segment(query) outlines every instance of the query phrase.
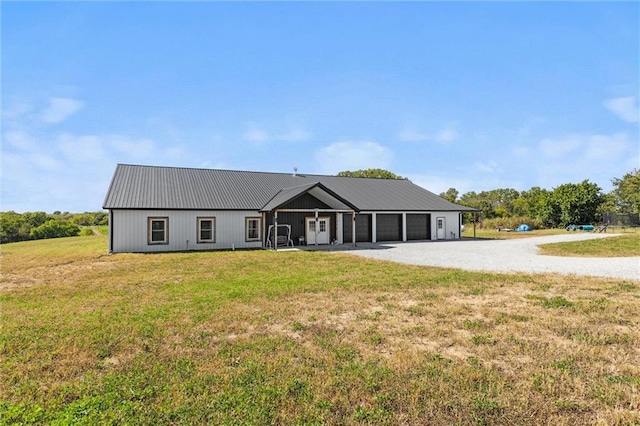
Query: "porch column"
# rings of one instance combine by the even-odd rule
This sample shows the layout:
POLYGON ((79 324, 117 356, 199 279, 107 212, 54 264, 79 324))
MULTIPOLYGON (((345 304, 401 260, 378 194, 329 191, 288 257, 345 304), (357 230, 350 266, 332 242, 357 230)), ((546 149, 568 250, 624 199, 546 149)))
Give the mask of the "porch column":
POLYGON ((407 215, 406 213, 402 213, 402 241, 405 242, 407 241, 407 215))
POLYGON ((315 212, 315 247, 317 248, 318 243, 319 225, 318 213, 318 209, 316 207, 315 212))
POLYGON ((277 243, 278 217, 278 213, 276 209, 274 212, 274 237, 273 244, 274 250, 277 251, 277 243))
POLYGON ((376 233, 377 235, 377 219, 375 211, 373 214, 372 212, 372 242, 375 243, 377 242, 376 233))

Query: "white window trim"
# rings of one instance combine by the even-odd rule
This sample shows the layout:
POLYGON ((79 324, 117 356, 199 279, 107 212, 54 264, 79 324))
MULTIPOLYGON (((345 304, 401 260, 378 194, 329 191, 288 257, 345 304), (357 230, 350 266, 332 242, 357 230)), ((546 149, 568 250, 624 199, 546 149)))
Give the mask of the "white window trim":
POLYGON ((165 244, 163 245, 169 244, 169 217, 148 217, 148 245, 160 245, 165 244), (153 231, 152 230, 152 222, 160 221, 164 222, 164 236, 163 240, 159 241, 153 241, 152 238, 153 231))
POLYGON ((216 243, 216 217, 197 217, 197 243, 216 243), (201 239, 202 231, 201 227, 202 221, 212 221, 212 239, 201 239))
POLYGON ((262 219, 261 217, 246 217, 245 220, 245 241, 248 242, 257 241, 261 241, 261 237, 262 219), (249 222, 254 220, 257 221, 257 237, 255 238, 249 238, 249 222))

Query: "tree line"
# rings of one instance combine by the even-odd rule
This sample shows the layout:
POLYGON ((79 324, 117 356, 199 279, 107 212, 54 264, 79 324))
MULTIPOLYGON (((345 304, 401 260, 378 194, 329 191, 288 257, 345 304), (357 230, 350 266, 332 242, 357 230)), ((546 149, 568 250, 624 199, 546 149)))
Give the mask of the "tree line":
POLYGON ((603 213, 625 213, 636 214, 640 213, 640 171, 636 169, 619 178, 612 178, 613 190, 605 194, 598 185, 588 180, 577 183, 562 184, 552 190, 536 187, 520 192, 511 188, 505 188, 479 192, 472 191, 460 195, 454 187, 439 195, 449 201, 480 210, 482 221, 489 227, 499 226, 514 227, 521 223, 526 223, 535 228, 548 228, 565 227, 570 224, 596 224, 601 222, 603 213))
POLYGON ((105 212, 98 212, 72 213, 66 212, 62 213, 58 211, 48 214, 44 212, 29 212, 20 214, 13 211, 0 212, 0 243, 5 243, 39 239, 75 236, 80 235, 82 231, 82 227, 104 225, 108 225, 108 214, 105 212))

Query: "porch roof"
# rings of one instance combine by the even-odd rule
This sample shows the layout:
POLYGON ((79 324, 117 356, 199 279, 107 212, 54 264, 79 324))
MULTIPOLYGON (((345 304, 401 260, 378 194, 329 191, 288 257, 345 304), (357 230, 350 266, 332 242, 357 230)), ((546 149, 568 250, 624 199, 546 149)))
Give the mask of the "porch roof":
POLYGON ((319 182, 313 182, 308 184, 287 188, 283 188, 260 210, 264 212, 270 212, 277 209, 285 204, 294 200, 304 194, 308 193, 333 209, 338 210, 357 210, 353 205, 329 189, 319 182))

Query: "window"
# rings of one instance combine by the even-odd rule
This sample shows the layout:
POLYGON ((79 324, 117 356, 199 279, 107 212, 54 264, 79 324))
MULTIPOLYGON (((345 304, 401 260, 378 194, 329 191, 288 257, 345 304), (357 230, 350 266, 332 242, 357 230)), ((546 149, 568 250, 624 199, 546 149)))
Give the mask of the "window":
POLYGON ((148 244, 168 244, 168 217, 148 217, 148 244))
POLYGON ((246 220, 245 230, 246 228, 245 237, 246 241, 257 241, 261 240, 261 218, 257 217, 247 217, 246 220))
POLYGON ((215 217, 197 217, 198 235, 198 243, 215 243, 215 217))
POLYGON ((327 221, 325 220, 320 220, 319 223, 319 232, 323 233, 327 231, 327 221))

